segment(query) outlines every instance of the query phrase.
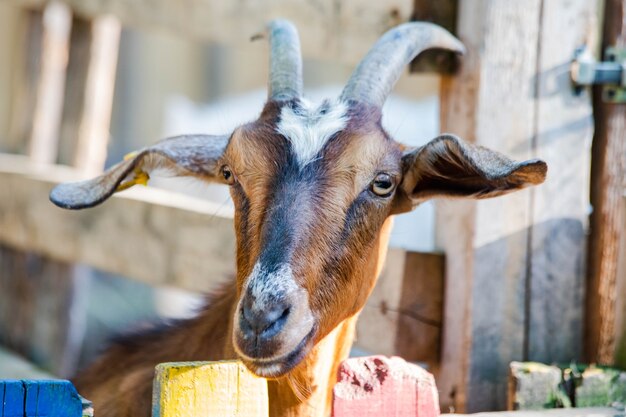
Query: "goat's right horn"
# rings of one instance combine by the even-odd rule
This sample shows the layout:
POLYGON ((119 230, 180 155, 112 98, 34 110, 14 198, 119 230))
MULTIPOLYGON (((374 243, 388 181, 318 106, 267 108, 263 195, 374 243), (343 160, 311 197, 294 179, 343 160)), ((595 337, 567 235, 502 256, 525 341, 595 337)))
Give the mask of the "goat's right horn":
POLYGON ((422 22, 410 22, 398 26, 385 33, 376 43, 357 67, 341 94, 341 98, 345 101, 356 101, 371 104, 380 108, 383 105, 406 65, 424 50, 435 48, 450 50, 462 54, 465 50, 463 44, 445 29, 432 23, 422 22))
POLYGON ((277 19, 271 21, 268 25, 267 30, 269 34, 270 53, 269 89, 268 96, 270 100, 284 101, 302 97, 303 88, 302 69, 302 62, 299 37, 296 29, 292 23, 286 20, 277 19))

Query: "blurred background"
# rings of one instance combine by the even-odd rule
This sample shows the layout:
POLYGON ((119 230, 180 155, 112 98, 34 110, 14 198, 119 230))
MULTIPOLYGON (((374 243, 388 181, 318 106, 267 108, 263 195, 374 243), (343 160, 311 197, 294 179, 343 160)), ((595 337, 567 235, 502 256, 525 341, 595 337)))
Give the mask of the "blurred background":
POLYGON ((549 180, 539 188, 485 202, 445 201, 425 203, 414 212, 396 217, 386 268, 361 317, 353 354, 393 354, 424 365, 436 376, 443 405, 459 412, 506 408, 509 362, 534 360, 549 363, 592 362, 626 367, 626 272, 624 180, 624 105, 614 99, 624 92, 616 85, 610 98, 603 85, 574 87, 571 60, 583 49, 588 63, 603 57, 607 46, 625 47, 626 34, 619 20, 604 18, 625 10, 621 1, 551 0, 521 2, 431 0, 337 1, 273 1, 243 2, 141 0, 77 1, 10 0, 0 3, 0 378, 35 371, 68 378, 98 354, 112 335, 143 327, 157 319, 190 317, 202 303, 202 294, 234 276, 234 234, 232 230, 232 203, 225 187, 172 178, 150 180, 151 188, 132 189, 91 212, 67 213, 47 202, 48 191, 58 182, 92 176, 121 160, 125 154, 169 136, 185 133, 224 133, 258 116, 266 97, 268 49, 265 41, 249 42, 270 17, 283 16, 296 22, 303 43, 305 96, 314 101, 338 95, 359 60, 382 32, 399 23, 423 18, 445 26, 464 41, 469 53, 460 60, 442 53, 425 53, 404 74, 384 108, 383 125, 396 140, 417 147, 445 130, 518 159, 537 157, 549 162, 549 180))

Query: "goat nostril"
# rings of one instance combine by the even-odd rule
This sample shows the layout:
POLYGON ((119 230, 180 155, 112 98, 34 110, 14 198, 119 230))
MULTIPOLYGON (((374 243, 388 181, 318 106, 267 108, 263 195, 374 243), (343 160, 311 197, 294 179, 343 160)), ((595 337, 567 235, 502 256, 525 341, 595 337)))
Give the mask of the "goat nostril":
POLYGON ((264 309, 260 311, 255 311, 243 304, 240 315, 240 326, 244 333, 253 334, 262 338, 267 339, 276 335, 285 325, 291 310, 290 306, 278 305, 272 308, 264 309))
POLYGON ((270 338, 276 335, 284 326, 288 318, 291 308, 287 307, 283 309, 282 308, 282 312, 278 309, 274 311, 274 314, 270 315, 276 317, 277 314, 279 316, 273 320, 274 321, 269 320, 265 328, 259 333, 262 338, 270 338))

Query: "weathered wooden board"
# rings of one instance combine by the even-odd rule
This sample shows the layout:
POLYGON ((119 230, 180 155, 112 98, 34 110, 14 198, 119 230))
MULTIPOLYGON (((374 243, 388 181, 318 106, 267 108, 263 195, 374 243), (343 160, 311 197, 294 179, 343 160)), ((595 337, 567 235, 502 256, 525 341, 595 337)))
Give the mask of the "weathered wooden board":
POLYGON ((613 406, 617 407, 626 403, 626 373, 618 369, 575 364, 568 367, 561 368, 534 362, 512 362, 511 367, 511 373, 509 382, 508 409, 513 410, 534 410, 554 408, 585 407, 604 407, 613 406))
POLYGON ((437 390, 433 375, 416 365, 411 364, 398 357, 371 356, 371 357, 351 358, 342 362, 338 372, 338 381, 333 390, 332 417, 382 417, 401 416, 438 417, 440 412, 439 407, 437 390))
MULTIPOLYGON (((569 408, 535 411, 514 411, 492 412, 484 412, 471 414, 472 417, 609 417, 613 417, 623 415, 623 412, 620 412, 614 408, 608 407, 584 407, 582 408, 569 408)), ((453 417, 468 416, 470 415, 458 414, 447 414, 446 416, 453 417)))
POLYGON ((267 417, 269 413, 267 383, 265 379, 254 376, 240 361, 223 361, 221 362, 202 362, 168 363, 161 364, 156 367, 153 396, 153 417, 166 417, 175 416, 180 417, 213 416, 244 417, 250 416, 259 417, 267 417))
POLYGON ((587 207, 591 111, 589 95, 573 96, 568 77, 568 70, 574 45, 582 43, 596 30, 593 21, 596 3, 583 0, 563 2, 501 2, 485 0, 459 4, 458 33, 468 49, 459 77, 445 78, 442 87, 442 130, 455 133, 471 141, 497 150, 517 159, 537 157, 547 161, 549 168, 547 183, 539 187, 492 200, 477 202, 442 202, 438 204, 437 225, 438 242, 446 254, 446 284, 442 368, 439 380, 443 404, 469 412, 503 409, 505 405, 508 365, 511 360, 569 360, 580 356, 582 312, 585 222, 587 207))
POLYGON ((8 381, 8 380, 2 383, 4 387, 3 410, 3 417, 24 417, 24 408, 25 388, 21 381, 17 380, 8 381), (17 399, 16 401, 10 400, 14 398, 17 399))
POLYGON ((114 197, 102 206, 94 209, 76 212, 59 209, 49 202, 48 194, 53 185, 59 182, 79 179, 75 171, 60 167, 35 167, 25 158, 0 155, 0 242, 17 249, 35 251, 50 258, 66 262, 83 263, 109 272, 116 273, 156 285, 171 285, 197 291, 206 291, 234 276, 235 250, 232 217, 218 206, 201 200, 151 188, 132 189, 114 197))
MULTIPOLYGON (((537 410, 555 408, 559 405, 564 405, 559 403, 560 395, 559 385, 562 381, 562 371, 559 367, 533 362, 512 362, 510 365, 509 386, 507 397, 507 410, 537 410)), ((571 402, 567 405, 571 406, 571 402)))
POLYGON ((79 417, 83 415, 83 403, 76 390, 69 381, 55 380, 50 381, 40 380, 0 380, 0 388, 3 407, 0 411, 0 416, 5 417, 79 417))
POLYGON ((77 17, 73 18, 67 69, 67 81, 65 87, 59 146, 58 162, 73 166, 84 172, 93 175, 100 173, 104 167, 109 139, 110 124, 120 31, 119 21, 111 16, 102 16, 90 22, 77 17))
POLYGON ((44 9, 42 18, 43 34, 41 54, 37 56, 40 60, 36 91, 36 96, 34 109, 27 109, 32 115, 32 131, 29 140, 29 155, 33 161, 40 163, 55 163, 57 156, 59 132, 61 121, 69 44, 71 25, 71 11, 66 4, 59 2, 49 2, 44 9))
POLYGON ((27 153, 28 147, 28 141, 32 134, 33 124, 33 110, 36 104, 37 86, 40 76, 39 65, 42 46, 42 30, 43 32, 42 15, 41 11, 26 11, 19 16, 19 29, 16 35, 15 42, 19 45, 13 58, 13 65, 15 69, 15 75, 12 80, 13 90, 10 98, 11 110, 8 135, 1 137, 0 149, 6 152, 12 152, 27 153))
MULTIPOLYGON (((522 191, 500 198, 478 202, 466 201, 441 201, 437 203, 437 242, 446 254, 446 277, 442 366, 438 383, 444 409, 448 406, 457 411, 475 412, 482 410, 503 409, 505 405, 508 365, 511 360, 523 358, 524 334, 524 302, 528 231, 532 221, 529 214, 530 196, 529 191, 522 191)), ((537 60, 536 51, 539 33, 540 1, 502 2, 485 0, 473 2, 459 2, 458 34, 468 49, 459 76, 443 78, 441 104, 442 130, 457 134, 469 141, 497 150, 517 159, 531 158, 535 104, 533 100, 537 60)))
POLYGON ((593 126, 591 99, 588 91, 577 96, 572 88, 568 73, 572 51, 589 41, 596 32, 596 2, 585 0, 574 1, 560 0, 542 3, 541 36, 539 40, 537 69, 535 131, 532 150, 535 156, 545 159, 549 167, 549 175, 544 185, 532 189, 532 220, 530 266, 528 280, 529 296, 528 310, 527 359, 542 362, 560 362, 581 361, 582 355, 584 318, 583 314, 586 237, 588 232, 590 150, 593 126))
MULTIPOLYGON (((617 297, 616 302, 615 337, 616 341, 615 346, 615 365, 626 370, 626 299, 623 297, 617 297)), ((617 277, 621 278, 617 281, 616 294, 626 294, 626 267, 626 194, 623 195, 621 208, 623 229, 620 234, 620 245, 617 269, 617 277)))
POLYGON ((414 253, 393 249, 388 253, 385 266, 374 290, 361 314, 357 323, 357 333, 356 346, 366 351, 389 356, 397 355, 408 361, 427 363, 429 371, 436 374, 439 361, 443 304, 443 270, 444 258, 442 254, 414 253))
MULTIPOLYGON (((247 2, 232 2, 216 0, 194 0, 183 2, 174 2, 167 0, 148 1, 126 0, 65 0, 75 12, 84 17, 91 17, 111 13, 119 17, 123 24, 137 28, 166 30, 192 38, 235 45, 248 42, 251 36, 263 30, 264 24, 271 18, 280 17, 292 20, 300 31, 305 57, 331 59, 353 64, 359 61, 380 35, 392 26, 409 20, 413 11, 413 0, 388 0, 366 3, 356 0, 338 2, 331 0, 314 1, 308 0, 282 0, 247 2)), ((27 7, 41 7, 45 0, 12 0, 17 4, 27 7)))
MULTIPOLYGON (((593 210, 590 220, 590 241, 588 255, 588 272, 586 306, 587 312, 585 346, 588 361, 610 364, 617 362, 619 333, 623 331, 625 323, 618 324, 621 297, 615 297, 615 294, 623 294, 626 289, 626 271, 618 272, 620 234, 623 234, 626 227, 621 210, 622 197, 626 186, 626 106, 618 104, 604 103, 602 99, 602 85, 594 88, 594 107, 596 127, 592 146, 591 199, 593 210)), ((602 49, 609 46, 626 47, 626 26, 623 18, 626 13, 626 0, 607 0, 605 4, 602 49)), ((622 353, 621 365, 626 365, 626 353, 622 353)))

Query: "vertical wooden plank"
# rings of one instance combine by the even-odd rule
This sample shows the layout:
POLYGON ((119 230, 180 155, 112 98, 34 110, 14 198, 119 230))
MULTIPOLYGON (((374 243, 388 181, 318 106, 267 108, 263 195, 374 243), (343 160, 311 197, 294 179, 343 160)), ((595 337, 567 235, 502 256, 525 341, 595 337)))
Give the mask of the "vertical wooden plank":
POLYGON ((5 381, 1 380, 0 381, 0 417, 4 417, 4 412, 5 394, 5 381))
POLYGON ((388 254, 386 262, 378 282, 359 317, 357 328, 356 346, 366 351, 384 355, 397 355, 409 361, 427 363, 429 371, 435 373, 438 367, 441 335, 443 303, 443 272, 444 256, 440 254, 408 252, 391 248, 388 254))
POLYGON ((26 11, 24 19, 24 23, 20 35, 20 44, 13 64, 16 68, 14 80, 14 91, 12 99, 12 109, 8 137, 3 146, 3 151, 19 153, 27 153, 28 141, 32 134, 32 114, 36 101, 36 88, 39 78, 39 67, 43 36, 42 13, 38 11, 26 11))
POLYGON ((399 357, 370 356, 372 357, 350 358, 341 363, 338 373, 338 381, 333 390, 332 417, 383 417, 402 416, 439 417, 438 395, 433 375, 416 365, 409 364, 399 357))
MULTIPOLYGON (((617 297, 616 302, 615 336, 616 340, 615 349, 615 365, 626 370, 626 300, 622 297, 617 297)), ((616 288, 616 294, 626 294, 626 204, 626 190, 622 198, 621 210, 622 228, 620 235, 620 244, 617 274, 620 278, 617 283, 616 288)))
POLYGON ((43 41, 39 82, 37 88, 37 98, 33 118, 32 135, 30 139, 30 148, 29 153, 33 161, 40 163, 52 163, 56 162, 59 131, 61 116, 68 51, 69 39, 71 24, 71 11, 66 4, 57 1, 53 1, 46 5, 43 16, 43 41))
POLYGON ((2 93, 0 96, 0 152, 9 149, 12 141, 9 137, 10 126, 14 111, 15 97, 18 90, 16 80, 17 82, 19 72, 24 70, 23 66, 25 53, 23 40, 25 32, 25 26, 27 14, 24 9, 8 2, 0 2, 0 90, 2 93))
MULTIPOLYGON (((444 411, 466 412, 505 408, 508 367, 509 361, 523 358, 525 308, 524 299, 527 262, 528 230, 530 226, 530 193, 526 190, 506 196, 484 201, 437 201, 437 242, 446 254, 446 273, 442 359, 438 382, 444 411)), ((516 159, 531 158, 535 107, 534 97, 537 50, 540 28, 541 1, 509 2, 482 0, 471 2, 459 2, 458 34, 468 49, 459 75, 442 79, 441 104, 441 131, 452 132, 471 142, 492 148, 516 159)))
POLYGON ((102 171, 105 163, 113 101, 113 95, 121 27, 118 20, 112 16, 102 16, 91 22, 77 17, 73 19, 64 107, 63 112, 58 161, 68 165, 72 165, 84 172, 86 176, 94 176, 102 171))
POLYGON ((106 158, 106 151, 109 138, 109 131, 113 102, 113 95, 121 27, 120 23, 116 17, 109 15, 96 18, 92 24, 92 41, 85 88, 83 115, 79 128, 78 144, 74 158, 74 166, 90 176, 98 174, 103 170, 106 158))
POLYGON ((72 165, 76 154, 80 126, 83 114, 88 66, 90 60, 92 40, 92 25, 90 21, 77 16, 73 16, 72 23, 63 106, 61 122, 57 162, 66 165, 72 165))
POLYGON ((428 364, 428 371, 437 376, 440 357, 444 288, 444 268, 445 258, 442 254, 432 253, 415 253, 409 252, 406 256, 396 332, 397 336, 395 340, 395 354, 411 362, 422 362, 428 364))
POLYGON ((529 287, 527 351, 527 359, 546 363, 580 361, 582 356, 585 254, 589 200, 590 150, 593 127, 591 97, 586 91, 577 96, 571 87, 569 68, 573 51, 578 47, 594 40, 597 28, 595 21, 597 2, 586 0, 554 0, 542 2, 541 31, 538 48, 536 103, 536 133, 533 144, 535 156, 545 159, 550 169, 546 182, 541 186, 532 189, 532 221, 529 287))
POLYGON ((24 417, 25 391, 22 381, 16 380, 4 380, 4 394, 3 417, 24 417))
POLYGON ((267 381, 251 374, 240 361, 224 361, 216 362, 163 363, 157 366, 153 394, 153 417, 193 417, 201 415, 238 417, 255 416, 261 417, 268 416, 269 409, 267 393, 267 381))
POLYGON ((39 394, 39 390, 40 386, 37 381, 31 380, 22 380, 21 382, 23 383, 25 392, 24 407, 24 417, 38 417, 37 406, 39 394))
MULTIPOLYGON (((411 16, 411 21, 426 21, 435 23, 447 29, 452 33, 456 33, 456 29, 457 13, 459 0, 440 0, 436 1, 428 0, 413 0, 413 12, 411 16)), ((427 50, 422 53, 411 63, 410 68, 411 72, 421 72, 454 73, 459 67, 461 60, 458 54, 440 50, 427 50)))
MULTIPOLYGON (((590 242, 588 254, 588 264, 586 310, 586 356, 588 361, 606 364, 615 363, 618 348, 616 345, 620 330, 616 316, 619 312, 620 297, 615 297, 620 287, 625 289, 626 271, 618 275, 619 247, 620 235, 626 227, 621 214, 622 198, 626 185, 626 104, 614 104, 602 102, 602 85, 593 89, 595 120, 596 128, 592 146, 591 199, 593 210, 590 220, 590 242)), ((626 0, 606 0, 605 4, 602 49, 611 46, 626 48, 626 26, 624 20, 626 13, 626 0)), ((626 353, 625 355, 622 364, 626 364, 626 353)))

